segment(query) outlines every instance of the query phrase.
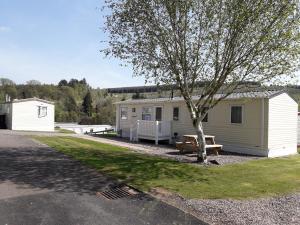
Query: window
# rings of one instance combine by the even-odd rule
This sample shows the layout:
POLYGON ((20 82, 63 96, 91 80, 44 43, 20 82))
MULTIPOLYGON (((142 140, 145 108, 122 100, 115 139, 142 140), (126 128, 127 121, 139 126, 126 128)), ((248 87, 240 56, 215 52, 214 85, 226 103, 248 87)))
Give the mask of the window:
POLYGON ((232 106, 231 109, 231 123, 237 124, 241 124, 242 122, 242 106, 232 106))
POLYGON ((131 113, 132 117, 137 117, 136 110, 136 108, 132 108, 131 111, 132 109, 132 115, 131 113))
POLYGON ((44 117, 48 116, 47 115, 47 107, 43 106, 38 106, 38 116, 39 118, 44 117))
POLYGON ((174 121, 178 121, 179 119, 179 107, 174 107, 173 110, 173 119, 174 121))
POLYGON ((150 107, 143 107, 142 112, 142 120, 146 120, 151 121, 151 116, 152 108, 150 107))
POLYGON ((127 120, 128 115, 128 111, 127 107, 121 107, 120 112, 121 110, 121 119, 123 120, 127 120))
POLYGON ((155 110, 155 120, 158 121, 162 121, 162 107, 156 107, 155 110))
MULTIPOLYGON (((205 116, 202 121, 203 122, 208 122, 208 111, 207 111, 205 116)), ((208 110, 207 106, 206 108, 205 106, 205 111, 208 110)))

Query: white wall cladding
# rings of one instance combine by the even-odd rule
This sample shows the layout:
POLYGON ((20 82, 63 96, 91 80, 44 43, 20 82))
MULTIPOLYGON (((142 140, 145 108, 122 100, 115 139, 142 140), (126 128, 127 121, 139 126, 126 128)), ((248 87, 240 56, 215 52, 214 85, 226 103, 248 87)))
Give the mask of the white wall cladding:
POLYGON ((300 114, 298 114, 298 133, 297 144, 300 145, 300 114))
POLYGON ((53 104, 49 104, 45 102, 36 100, 31 100, 33 101, 25 101, 12 103, 12 125, 11 129, 14 130, 18 130, 39 131, 54 131, 54 106, 53 104), (38 106, 47 107, 47 115, 45 116, 39 116, 38 113, 38 106))
MULTIPOLYGON (((206 134, 215 135, 217 143, 223 144, 226 151, 231 151, 272 157, 276 156, 292 154, 296 153, 297 149, 297 113, 298 105, 292 98, 285 93, 282 93, 268 99, 257 98, 235 99, 225 100, 221 102, 214 108, 208 112, 208 122, 204 122, 204 129, 206 134), (243 107, 243 124, 231 124, 230 119, 230 111, 232 105, 239 105, 243 107)), ((128 137, 130 128, 137 120, 141 120, 142 107, 150 107, 163 106, 163 121, 172 121, 172 135, 176 132, 181 136, 185 134, 195 134, 195 129, 193 128, 187 107, 183 101, 171 102, 170 100, 160 101, 156 103, 145 102, 141 101, 127 103, 123 102, 117 105, 117 127, 122 130, 123 136, 128 137), (121 120, 118 113, 119 107, 128 107, 128 118, 125 120, 121 120), (179 121, 173 121, 173 107, 179 107, 179 121), (136 108, 136 113, 132 114, 132 108, 136 108)), ((299 129, 299 143, 300 141, 300 127, 299 129)))
POLYGON ((272 157, 284 155, 287 153, 292 154, 297 152, 297 116, 298 106, 296 102, 285 93, 277 96, 269 99, 269 112, 268 135, 268 142, 269 156, 272 157))

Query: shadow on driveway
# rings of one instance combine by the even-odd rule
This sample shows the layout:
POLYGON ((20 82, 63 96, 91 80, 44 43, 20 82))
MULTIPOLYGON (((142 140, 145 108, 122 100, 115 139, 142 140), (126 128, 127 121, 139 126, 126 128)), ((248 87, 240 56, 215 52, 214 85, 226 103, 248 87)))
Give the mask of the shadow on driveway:
POLYGON ((45 147, 19 148, 0 148, 0 181, 11 181, 17 184, 23 185, 24 184, 29 185, 34 188, 50 189, 56 191, 61 191, 83 193, 96 194, 94 193, 110 185, 116 184, 117 183, 93 170, 81 165, 80 163, 64 155, 49 148, 45 147))
POLYGON ((102 197, 97 197, 96 192, 103 190, 111 186, 118 185, 117 181, 107 177, 48 147, 33 141, 23 136, 13 135, 4 135, 0 133, 0 224, 56 224, 118 224, 122 225, 141 224, 205 224, 194 217, 176 208, 159 201, 146 194, 137 195, 131 198, 114 200, 107 200, 102 197), (9 189, 13 189, 19 194, 8 196, 9 189), (35 190, 40 190, 45 191, 41 193, 35 190))

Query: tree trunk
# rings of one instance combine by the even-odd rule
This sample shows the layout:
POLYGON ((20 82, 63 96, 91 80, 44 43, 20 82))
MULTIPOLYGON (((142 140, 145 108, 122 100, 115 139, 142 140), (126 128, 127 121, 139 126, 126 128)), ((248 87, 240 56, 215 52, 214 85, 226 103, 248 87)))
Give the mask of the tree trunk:
POLYGON ((206 150, 205 146, 206 144, 205 137, 203 129, 202 122, 200 119, 197 119, 196 123, 194 123, 196 126, 197 138, 199 146, 197 158, 198 160, 198 162, 202 162, 206 164, 208 163, 207 158, 206 150))

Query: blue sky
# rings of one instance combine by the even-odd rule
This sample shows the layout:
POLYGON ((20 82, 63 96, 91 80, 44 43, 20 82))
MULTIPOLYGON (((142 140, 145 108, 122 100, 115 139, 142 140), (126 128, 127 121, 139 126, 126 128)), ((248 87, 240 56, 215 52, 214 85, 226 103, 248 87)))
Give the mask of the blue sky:
POLYGON ((102 7, 104 0, 26 0, 0 0, 0 77, 4 77, 12 79, 17 83, 23 83, 34 78, 44 83, 56 83, 63 79, 77 78, 78 79, 85 77, 92 86, 101 88, 140 85, 144 84, 143 78, 132 77, 132 72, 130 68, 121 67, 119 61, 109 58, 104 58, 99 51, 104 46, 100 42, 107 39, 100 28, 103 26, 103 18, 100 8, 102 7))
POLYGON ((101 29, 103 25, 103 16, 100 9, 103 6, 104 0, 0 0, 0 77, 5 77, 13 80, 17 83, 24 83, 29 80, 34 79, 41 81, 43 83, 57 83, 62 79, 68 79, 73 78, 82 79, 84 76, 92 86, 104 88, 125 86, 142 85, 145 83, 143 78, 139 77, 132 77, 132 72, 130 68, 121 67, 120 62, 115 59, 105 57, 98 51, 105 46, 100 41, 105 41, 107 37, 103 33, 101 29))

